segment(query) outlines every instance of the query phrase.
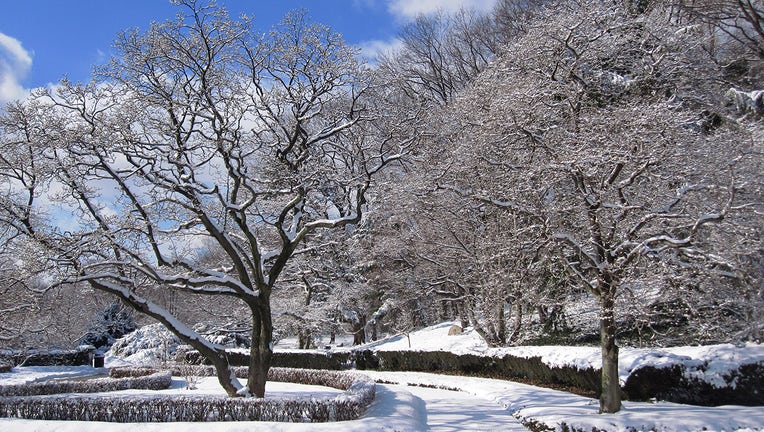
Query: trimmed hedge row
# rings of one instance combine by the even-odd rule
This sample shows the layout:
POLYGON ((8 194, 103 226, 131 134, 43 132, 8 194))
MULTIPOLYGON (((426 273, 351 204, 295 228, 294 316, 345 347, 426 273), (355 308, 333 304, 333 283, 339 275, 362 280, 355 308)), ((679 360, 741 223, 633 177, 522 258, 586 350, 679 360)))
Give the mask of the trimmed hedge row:
POLYGON ((662 368, 656 368, 651 366, 643 367, 634 371, 627 379, 623 387, 624 391, 630 400, 646 400, 653 398, 681 403, 705 406, 732 405, 757 406, 764 405, 764 363, 744 364, 723 378, 727 385, 723 387, 717 387, 709 383, 689 376, 684 365, 674 365, 662 368))
POLYGON ((159 371, 155 368, 145 367, 115 367, 109 369, 109 376, 112 378, 134 378, 143 377, 155 374, 159 371))
MULTIPOLYGON (((344 390, 344 393, 333 398, 273 399, 233 398, 218 396, 179 396, 175 395, 102 397, 90 395, 36 396, 9 395, 0 399, 0 417, 16 417, 28 419, 122 422, 237 421, 320 422, 353 420, 361 416, 374 399, 376 387, 374 380, 361 374, 330 371, 273 368, 269 374, 269 380, 328 386, 344 390)), ((214 368, 206 366, 181 366, 182 373, 203 376, 214 376, 214 368)), ((111 379, 95 379, 90 381, 131 381, 147 380, 159 375, 171 377, 170 370, 145 376, 111 379)), ((140 375, 152 370, 145 368, 121 368, 117 375, 140 375)), ((239 367, 234 369, 237 376, 246 377, 247 368, 239 367)))
POLYGON ((232 398, 220 396, 194 397, 169 396, 145 398, 128 397, 120 398, 108 398, 89 396, 50 396, 45 398, 37 397, 15 398, 0 399, 0 416, 42 420, 93 421, 128 423, 143 422, 262 421, 295 422, 310 422, 339 421, 355 419, 363 412, 358 411, 356 405, 346 400, 327 400, 304 399, 281 400, 243 398, 232 398))
MULTIPOLYGON (((354 353, 346 351, 337 352, 327 351, 309 351, 301 352, 293 351, 283 352, 279 351, 272 354, 272 364, 274 367, 331 370, 345 370, 351 368, 354 360, 354 353)), ((196 350, 182 353, 176 360, 185 363, 198 365, 207 364, 211 364, 196 350)), ((228 351, 229 364, 236 366, 249 366, 249 353, 240 351, 228 351)))
MULTIPOLYGON (((149 375, 138 377, 114 378, 96 378, 78 381, 70 380, 38 382, 13 385, 0 385, 0 397, 18 397, 59 394, 64 393, 96 393, 135 389, 160 390, 169 388, 171 384, 171 373, 167 371, 155 372, 149 375)), ((1 398, 0 403, 6 403, 1 398)))
POLYGON ((379 370, 400 371, 444 372, 467 374, 486 377, 497 378, 521 379, 544 385, 574 387, 585 393, 600 393, 601 379, 599 369, 590 368, 582 369, 567 366, 561 367, 551 367, 544 363, 540 357, 518 357, 507 355, 500 357, 488 357, 469 354, 456 354, 445 351, 412 352, 408 351, 378 351, 373 354, 379 359, 379 370))
MULTIPOLYGON (((274 352, 272 359, 274 367, 333 370, 345 370, 353 368, 364 370, 443 372, 457 373, 496 378, 519 378, 546 385, 575 387, 586 393, 599 393, 601 380, 598 369, 578 369, 573 367, 551 368, 542 362, 540 357, 525 358, 508 355, 501 357, 490 357, 467 354, 456 354, 445 351, 382 351, 361 350, 357 351, 303 351, 274 352)), ((228 355, 230 364, 240 366, 248 366, 249 358, 248 354, 240 351, 230 351, 228 355)), ((197 365, 207 363, 198 351, 190 351, 178 360, 197 365)))
POLYGON ((91 346, 82 346, 77 349, 71 350, 51 350, 47 351, 41 350, 26 351, 22 352, 16 351, 4 351, 0 353, 0 357, 7 359, 8 363, 19 365, 23 363, 24 366, 78 366, 90 364, 91 356, 95 348, 91 346))
MULTIPOLYGON (((268 381, 297 383, 302 384, 324 386, 342 390, 347 390, 359 381, 368 381, 373 383, 373 380, 364 375, 359 373, 312 369, 272 367, 269 371, 267 377, 268 381)), ((182 366, 174 366, 169 369, 174 376, 201 376, 205 377, 216 376, 216 371, 212 366, 202 365, 186 365, 182 366)), ((248 367, 240 366, 236 366, 232 368, 237 378, 247 378, 248 371, 248 367)))

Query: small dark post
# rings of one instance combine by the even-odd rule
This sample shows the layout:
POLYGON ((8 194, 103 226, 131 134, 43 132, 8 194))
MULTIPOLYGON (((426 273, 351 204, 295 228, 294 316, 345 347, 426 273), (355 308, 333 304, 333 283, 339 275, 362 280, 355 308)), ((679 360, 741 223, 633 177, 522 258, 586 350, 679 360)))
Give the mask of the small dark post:
POLYGON ((95 368, 103 368, 104 366, 104 355, 102 354, 94 354, 92 360, 92 366, 95 368))

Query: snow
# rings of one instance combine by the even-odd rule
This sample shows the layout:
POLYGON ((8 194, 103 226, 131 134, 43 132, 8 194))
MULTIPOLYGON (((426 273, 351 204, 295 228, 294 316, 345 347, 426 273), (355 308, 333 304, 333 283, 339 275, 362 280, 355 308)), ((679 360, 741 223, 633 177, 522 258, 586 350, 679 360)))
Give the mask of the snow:
MULTIPOLYGON (((267 430, 282 431, 389 431, 525 430, 520 421, 540 423, 558 432, 572 427, 579 430, 636 431, 764 431, 764 407, 727 406, 703 407, 663 402, 624 402, 622 412, 610 415, 598 414, 598 401, 569 393, 502 380, 410 372, 362 372, 381 382, 377 387, 377 397, 363 417, 353 421, 319 424, 294 424, 262 422, 111 424, 91 422, 64 422, 0 419, 0 430, 7 432, 45 431, 76 432, 154 432, 179 430, 200 432, 267 430)), ((439 350, 486 355, 509 354, 526 357, 537 356, 551 366, 599 367, 600 353, 597 347, 532 347, 490 348, 468 327, 462 335, 447 336, 451 322, 410 333, 411 349, 406 335, 399 335, 364 346, 376 350, 439 350)), ((764 349, 760 344, 722 345, 652 349, 622 348, 620 357, 622 378, 637 367, 682 364, 692 374, 707 381, 722 383, 724 374, 740 364, 764 361, 764 349)), ((58 377, 94 375, 99 370, 88 367, 15 368, 11 374, 0 374, 0 384, 21 383, 58 377)), ((336 395, 338 390, 321 387, 269 382, 266 389, 267 397, 320 397, 336 395)), ((188 395, 224 394, 215 377, 199 379, 199 390, 184 390, 184 380, 175 378, 172 387, 164 392, 188 395)), ((130 390, 130 395, 156 393, 143 390, 130 390)))
MULTIPOLYGON (((471 328, 464 329, 462 334, 449 336, 448 331, 454 323, 441 323, 410 334, 408 338, 404 335, 397 335, 385 340, 367 344, 365 348, 382 351, 449 351, 459 354, 470 354, 497 357, 508 355, 524 358, 539 357, 541 361, 550 367, 562 367, 566 366, 582 369, 601 367, 601 352, 599 347, 589 346, 523 346, 503 348, 492 348, 471 328)), ((689 378, 697 378, 719 387, 728 385, 723 377, 742 364, 764 362, 764 344, 748 343, 740 345, 726 344, 664 348, 639 348, 621 347, 619 355, 619 378, 623 385, 631 372, 641 367, 652 366, 657 368, 673 365, 684 365, 689 378)))
POLYGON ((109 364, 109 362, 120 360, 111 360, 117 358, 121 359, 122 364, 136 364, 141 365, 154 364, 162 361, 166 361, 168 356, 175 352, 181 341, 161 324, 157 323, 142 327, 118 340, 112 345, 111 349, 106 355, 107 366, 115 366, 119 364, 109 364))
MULTIPOLYGON (((365 415, 359 420, 322 424, 292 424, 268 422, 173 423, 121 424, 90 422, 35 421, 15 419, 0 419, 0 430, 9 432, 46 431, 76 432, 93 432, 107 430, 111 432, 152 432, 180 430, 206 432, 260 430, 289 431, 332 431, 336 432, 382 430, 419 431, 428 429, 443 431, 472 430, 500 430, 504 431, 525 430, 515 417, 542 422, 559 430, 563 430, 563 425, 589 430, 594 427, 610 431, 625 431, 632 427, 637 430, 676 431, 764 431, 764 407, 701 407, 667 403, 639 403, 625 402, 623 411, 614 415, 597 415, 598 401, 568 393, 500 380, 407 372, 367 372, 371 377, 386 382, 448 387, 459 391, 431 388, 408 387, 395 384, 378 384, 377 397, 365 415)), ((337 390, 322 387, 270 382, 267 386, 267 397, 320 397, 337 395, 337 390)), ((200 380, 198 390, 184 390, 185 381, 174 378, 172 388, 160 392, 131 390, 112 394, 175 393, 186 395, 223 394, 214 377, 200 380)))
POLYGON ((488 345, 477 333, 468 328, 462 334, 449 336, 448 332, 454 323, 443 323, 410 333, 397 335, 390 338, 365 345, 364 348, 382 351, 450 351, 457 354, 476 353, 485 353, 489 351, 488 345))
POLYGON ((625 402, 622 411, 613 415, 598 415, 599 404, 597 400, 564 392, 501 380, 409 372, 366 372, 373 378, 387 382, 392 382, 455 388, 479 398, 491 400, 506 408, 507 412, 519 418, 540 422, 561 431, 564 425, 584 430, 628 431, 631 427, 637 430, 676 431, 701 431, 764 430, 764 407, 746 407, 738 406, 704 407, 661 402, 655 403, 625 402))
POLYGON ((12 369, 12 373, 0 373, 0 385, 18 385, 54 379, 70 379, 105 374, 107 370, 94 368, 90 366, 30 366, 28 367, 17 367, 12 369))

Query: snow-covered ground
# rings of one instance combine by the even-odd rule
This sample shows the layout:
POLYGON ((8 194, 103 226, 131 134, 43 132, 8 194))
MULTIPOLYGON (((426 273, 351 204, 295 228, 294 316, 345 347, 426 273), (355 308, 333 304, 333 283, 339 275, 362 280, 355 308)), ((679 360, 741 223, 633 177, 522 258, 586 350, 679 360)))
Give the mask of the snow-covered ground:
MULTIPOLYGON (((653 403, 625 402, 623 411, 613 415, 599 415, 597 401, 568 393, 501 380, 407 372, 364 372, 385 384, 377 385, 377 398, 364 416, 354 421, 323 424, 290 424, 265 422, 156 424, 120 424, 38 421, 14 419, 0 419, 0 432, 50 431, 71 432, 77 431, 146 432, 179 430, 205 432, 266 430, 281 431, 400 431, 525 430, 519 420, 534 421, 557 430, 570 427, 582 430, 629 431, 764 431, 764 407, 725 406, 721 407, 702 407, 661 402, 653 403)), ((742 346, 722 345, 707 347, 686 347, 657 350, 623 349, 621 357, 622 375, 640 365, 669 363, 704 364, 695 373, 705 368, 710 382, 738 364, 764 361, 764 349, 757 343, 742 346)), ((383 350, 444 350, 494 355, 494 349, 489 349, 474 332, 469 331, 457 336, 447 336, 449 325, 443 324, 417 332, 370 344, 369 348, 383 350)), ((512 355, 539 356, 549 364, 564 364, 582 367, 599 366, 599 352, 596 348, 548 347, 501 348, 512 355)), ((0 384, 28 382, 54 377, 77 377, 97 372, 90 367, 58 368, 19 368, 8 374, 0 374, 0 384)), ((279 383, 268 383, 267 397, 285 397, 308 394, 313 397, 330 396, 337 390, 279 383)), ((222 393, 214 378, 203 378, 199 384, 200 390, 184 390, 182 380, 176 379, 172 388, 165 392, 222 393)), ((132 394, 143 392, 132 389, 132 394)))

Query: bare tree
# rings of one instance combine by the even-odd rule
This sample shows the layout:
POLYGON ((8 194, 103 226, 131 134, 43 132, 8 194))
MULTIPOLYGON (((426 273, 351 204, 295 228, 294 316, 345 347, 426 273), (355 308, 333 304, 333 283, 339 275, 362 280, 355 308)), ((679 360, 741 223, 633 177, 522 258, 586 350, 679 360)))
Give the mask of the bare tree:
POLYGON ((395 82, 397 87, 409 97, 416 99, 423 103, 438 105, 445 105, 478 74, 494 57, 500 46, 495 27, 490 16, 467 10, 463 10, 451 16, 443 13, 427 16, 421 16, 403 28, 399 36, 402 45, 399 50, 383 55, 380 62, 380 73, 385 74, 390 82, 395 82))
POLYGON ((492 66, 454 106, 454 116, 445 118, 445 136, 455 144, 450 150, 453 158, 445 158, 442 146, 436 149, 442 162, 435 185, 474 202, 500 208, 517 217, 536 238, 532 254, 544 249, 566 264, 570 276, 595 296, 599 303, 602 356, 601 412, 611 413, 620 410, 615 304, 619 289, 649 276, 646 262, 660 262, 663 269, 689 266, 742 279, 734 260, 720 257, 720 244, 709 238, 717 234, 751 254, 757 247, 746 240, 753 235, 760 242, 761 209, 754 192, 760 187, 761 160, 750 128, 723 116, 720 103, 724 89, 715 85, 718 72, 686 29, 674 29, 658 8, 645 17, 608 2, 569 2, 549 11, 492 66))
POLYGON ((363 132, 370 115, 363 100, 368 84, 356 54, 339 36, 323 26, 309 23, 303 12, 289 14, 281 24, 262 36, 254 36, 248 21, 231 21, 223 9, 189 0, 182 0, 179 20, 153 25, 147 32, 127 31, 116 40, 118 55, 100 71, 95 82, 83 86, 63 81, 56 89, 37 92, 29 101, 9 108, 5 123, 18 126, 3 130, 2 145, 28 150, 28 157, 4 161, 8 166, 28 169, 24 176, 3 175, 9 191, 3 198, 3 221, 19 234, 35 242, 46 253, 51 274, 66 282, 83 282, 116 296, 137 310, 156 319, 207 358, 217 370, 219 382, 230 396, 245 395, 264 396, 266 376, 271 364, 273 331, 271 297, 294 252, 317 232, 360 222, 373 175, 402 155, 394 142, 378 142, 363 132), (249 377, 244 388, 233 375, 224 347, 210 343, 151 298, 166 289, 203 296, 232 298, 246 306, 252 325, 249 377), (32 130, 21 126, 27 122, 40 125, 32 130), (212 264, 209 256, 223 257, 212 264), (48 208, 49 218, 39 217, 48 208), (44 175, 37 165, 48 167, 44 175))
POLYGON ((688 15, 691 19, 698 20, 711 26, 728 38, 746 47, 760 59, 764 59, 764 3, 760 0, 680 0, 675 3, 680 11, 688 15))

